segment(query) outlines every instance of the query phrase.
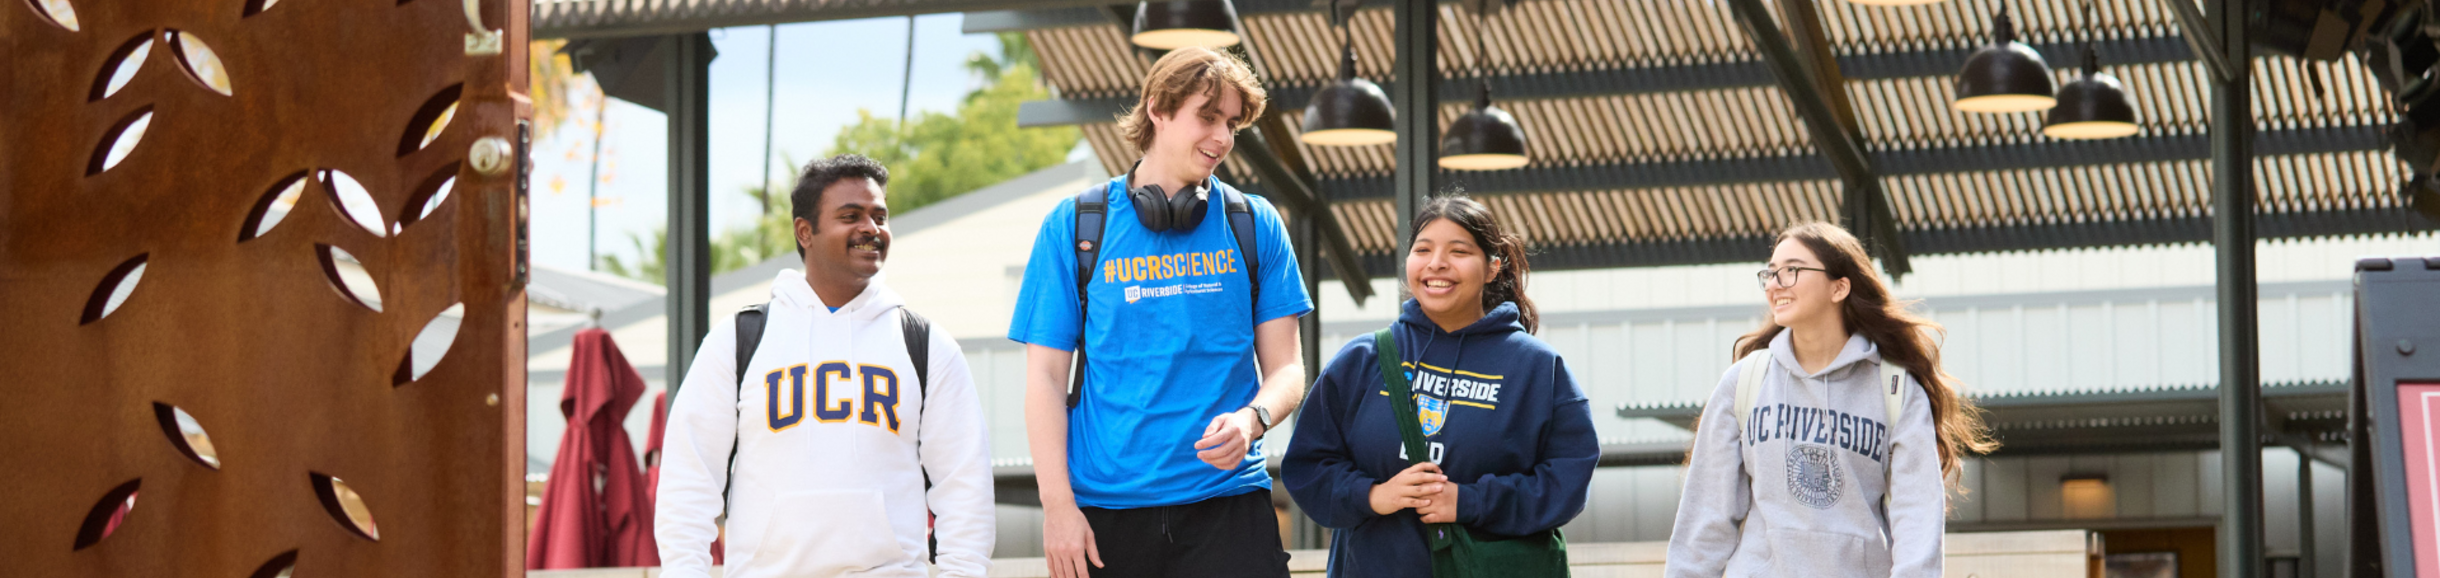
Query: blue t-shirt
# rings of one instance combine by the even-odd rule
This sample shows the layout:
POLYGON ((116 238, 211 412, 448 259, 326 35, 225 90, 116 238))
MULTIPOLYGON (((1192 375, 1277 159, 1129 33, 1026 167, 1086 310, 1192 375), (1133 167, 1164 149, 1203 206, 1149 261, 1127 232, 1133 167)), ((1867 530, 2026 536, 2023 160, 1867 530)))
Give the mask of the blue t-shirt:
POLYGON ((1178 505, 1270 488, 1261 441, 1253 442, 1246 459, 1233 471, 1218 470, 1196 458, 1193 445, 1214 417, 1244 407, 1260 389, 1253 334, 1257 322, 1302 315, 1313 309, 1277 209, 1261 197, 1248 195, 1255 231, 1261 287, 1259 304, 1251 303, 1249 277, 1218 191, 1227 186, 1213 178, 1206 217, 1191 231, 1152 232, 1141 225, 1124 194, 1124 175, 1105 186, 1108 205, 1098 266, 1089 288, 1091 316, 1080 333, 1076 278, 1075 202, 1068 198, 1047 216, 1035 242, 1008 336, 1015 341, 1074 352, 1082 336, 1087 358, 1084 399, 1070 414, 1067 449, 1071 482, 1078 505, 1114 509, 1178 505))

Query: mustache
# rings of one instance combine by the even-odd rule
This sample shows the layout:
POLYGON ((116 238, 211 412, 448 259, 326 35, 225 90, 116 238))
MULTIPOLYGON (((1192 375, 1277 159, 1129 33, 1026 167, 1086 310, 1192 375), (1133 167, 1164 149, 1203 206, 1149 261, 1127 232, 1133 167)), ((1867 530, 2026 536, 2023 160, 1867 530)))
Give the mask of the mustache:
POLYGON ((868 244, 874 246, 875 249, 885 251, 889 248, 889 240, 879 235, 865 235, 861 236, 850 236, 848 245, 859 245, 868 244))

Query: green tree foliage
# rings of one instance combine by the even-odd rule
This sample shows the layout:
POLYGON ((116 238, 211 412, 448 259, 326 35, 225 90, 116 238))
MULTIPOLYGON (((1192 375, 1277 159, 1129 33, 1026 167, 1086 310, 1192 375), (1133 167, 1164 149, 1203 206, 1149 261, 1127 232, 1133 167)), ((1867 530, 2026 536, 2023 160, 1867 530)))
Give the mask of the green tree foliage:
MULTIPOLYGON (((968 93, 954 114, 926 113, 902 127, 893 119, 876 117, 868 110, 859 110, 859 121, 841 129, 824 157, 853 153, 869 156, 889 168, 888 200, 893 213, 900 214, 1063 162, 1082 135, 1075 127, 1017 128, 1015 115, 1021 102, 1048 98, 1049 92, 1040 80, 1038 56, 1022 33, 1000 33, 1001 57, 975 52, 965 65, 984 85, 968 93)), ((740 269, 795 250, 788 191, 794 189, 793 177, 767 196, 760 187, 746 187, 739 192, 757 200, 764 213, 751 224, 722 231, 712 238, 711 256, 714 274, 740 269)), ((668 243, 665 229, 656 229, 649 242, 641 235, 629 235, 640 256, 633 265, 606 255, 604 267, 615 274, 661 284, 668 243)), ((791 158, 786 166, 800 166, 791 158)))
POLYGON ((1081 136, 1075 127, 1017 128, 1016 115, 1021 102, 1048 98, 1049 92, 1040 82, 1036 54, 1021 33, 1001 33, 1003 58, 993 58, 979 52, 968 58, 967 69, 987 84, 967 95, 954 115, 925 113, 902 126, 891 119, 876 117, 868 110, 859 110, 859 121, 841 130, 826 156, 855 152, 873 158, 888 167, 892 178, 887 190, 892 211, 900 214, 1063 162, 1081 136))

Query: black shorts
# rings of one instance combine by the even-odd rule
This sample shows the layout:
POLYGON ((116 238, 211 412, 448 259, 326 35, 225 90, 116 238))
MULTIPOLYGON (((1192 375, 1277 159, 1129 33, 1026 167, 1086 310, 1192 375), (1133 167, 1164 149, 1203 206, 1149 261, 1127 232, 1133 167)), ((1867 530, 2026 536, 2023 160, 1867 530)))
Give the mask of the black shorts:
POLYGON ((1216 498, 1183 505, 1129 509, 1080 508, 1093 531, 1096 548, 1105 566, 1096 569, 1087 564, 1092 577, 1149 578, 1287 578, 1289 555, 1284 551, 1269 489, 1216 498))

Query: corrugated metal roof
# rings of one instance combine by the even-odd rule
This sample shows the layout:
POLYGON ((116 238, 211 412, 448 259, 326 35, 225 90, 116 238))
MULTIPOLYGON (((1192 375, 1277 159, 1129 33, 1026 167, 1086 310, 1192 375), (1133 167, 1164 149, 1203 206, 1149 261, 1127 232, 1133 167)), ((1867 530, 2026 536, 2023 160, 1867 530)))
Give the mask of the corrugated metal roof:
MULTIPOLYGON (((1503 83, 1544 82, 1551 97, 1493 95, 1526 128, 1533 164, 1515 174, 1563 175, 1574 169, 1612 171, 1505 185, 1534 179, 1490 173, 1443 173, 1450 184, 1473 184, 1514 227, 1547 247, 1763 235, 1796 220, 1833 218, 1841 190, 1787 99, 1766 74, 1753 74, 1759 58, 1723 3, 1672 0, 1526 0, 1490 20, 1482 55, 1474 49, 1475 16, 1452 4, 1438 7, 1443 126, 1469 105, 1448 97, 1452 83, 1470 94, 1477 61, 1503 83), (1604 186, 1600 174, 1637 175, 1757 164, 1789 167, 1775 174, 1670 177, 1668 186, 1604 186), (1692 89, 1568 86, 1571 78, 1670 73, 1692 89)), ((2075 44, 2088 34, 2100 45, 2103 69, 2121 79, 2138 107, 2139 137, 2086 146, 2041 136, 2041 114, 1973 115, 1951 110, 1952 73, 1988 35, 1995 3, 1948 2, 1906 8, 1817 1, 1868 149, 1883 161, 1883 183, 1902 229, 1913 234, 2023 225, 2187 224, 2208 217, 2208 84, 2179 37, 2173 16, 2154 0, 2100 0, 2088 26, 2071 0, 2009 2, 2021 39, 2046 52, 2060 84, 2075 77, 2075 44)), ((2369 219, 2354 227, 2324 215, 2398 214, 2406 210, 2396 187, 2408 176, 2377 135, 2395 117, 2387 95, 2354 59, 2306 66, 2282 56, 2254 59, 2260 214, 2302 222, 2264 228, 2266 234, 2311 234, 2430 226, 2411 219, 2369 219)), ((1150 63, 1126 44, 1115 24, 1098 23, 1029 31, 1059 98, 1124 107, 1150 63)), ((1242 20, 1277 107, 1293 107, 1336 72, 1340 37, 1320 11, 1248 13, 1242 20)), ((1389 200, 1376 194, 1393 168, 1392 147, 1312 147, 1297 143, 1359 250, 1377 256, 1393 245, 1389 200)), ((1390 10, 1376 7, 1355 12, 1351 29, 1362 76, 1393 84, 1390 10)), ((1101 124, 1084 127, 1106 167, 1119 172, 1138 155, 1101 124)), ((1292 134, 1302 114, 1282 108, 1292 134)), ((2117 235, 2109 239, 2167 239, 2149 235, 2117 235)))

